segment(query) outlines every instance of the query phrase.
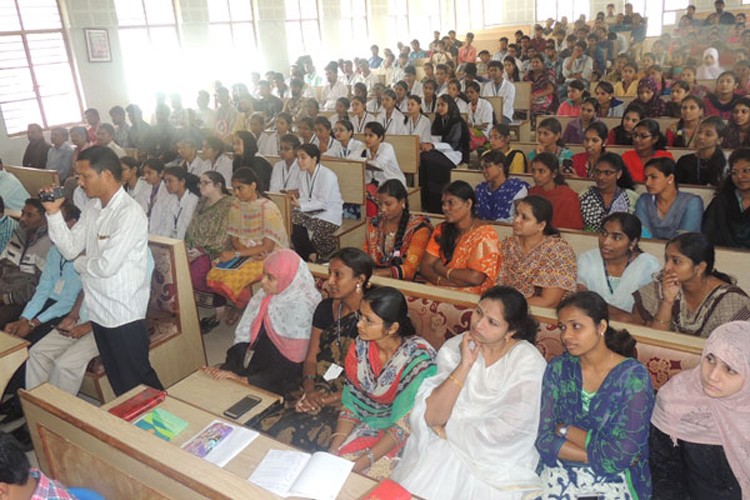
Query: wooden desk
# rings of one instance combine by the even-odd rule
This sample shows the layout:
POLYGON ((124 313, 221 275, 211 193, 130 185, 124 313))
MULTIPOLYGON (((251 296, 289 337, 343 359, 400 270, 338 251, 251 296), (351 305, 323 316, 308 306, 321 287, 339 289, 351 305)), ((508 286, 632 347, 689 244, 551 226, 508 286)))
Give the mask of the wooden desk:
MULTIPOLYGON (((216 416, 171 396, 160 406, 189 422, 188 427, 171 442, 166 442, 136 427, 49 384, 43 384, 29 391, 21 390, 21 399, 40 466, 43 471, 66 484, 89 488, 112 500, 140 498, 159 499, 188 499, 199 498, 226 499, 243 498, 262 499, 278 497, 246 480, 269 449, 292 449, 268 436, 260 435, 223 469, 178 448, 217 417, 216 416)), ((339 495, 343 499, 359 498, 376 485, 375 481, 358 474, 350 474, 339 495)), ((121 402, 128 394, 117 399, 114 403, 121 402)))
POLYGON ((28 358, 28 347, 29 343, 23 339, 12 336, 0 330, 0 395, 4 392, 7 385, 13 375, 16 371, 28 358))
MULTIPOLYGON (((267 408, 276 402, 283 401, 283 397, 256 387, 246 385, 234 380, 216 380, 207 375, 202 370, 198 370, 189 376, 167 389, 169 395, 215 415, 224 418, 223 412, 245 396, 254 396, 260 398, 261 402, 249 411, 239 417, 236 422, 243 423, 267 408)), ((106 408, 112 407, 110 403, 106 408)))

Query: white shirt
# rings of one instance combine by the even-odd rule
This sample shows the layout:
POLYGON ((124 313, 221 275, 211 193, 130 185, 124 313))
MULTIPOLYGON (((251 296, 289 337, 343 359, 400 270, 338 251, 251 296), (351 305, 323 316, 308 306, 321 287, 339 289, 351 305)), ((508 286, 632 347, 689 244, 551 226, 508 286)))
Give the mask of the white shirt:
POLYGON ((337 226, 341 226, 342 220, 343 200, 341 195, 337 177, 335 173, 319 163, 312 175, 306 172, 301 172, 300 201, 300 211, 305 212, 314 212, 310 216, 329 222, 337 226))
POLYGON ((442 95, 447 93, 448 82, 447 81, 441 85, 438 82, 436 90, 435 95, 436 98, 442 95))
POLYGON ((154 187, 149 185, 150 189, 148 193, 149 208, 146 212, 149 220, 148 229, 148 233, 168 237, 170 237, 172 230, 172 223, 170 215, 174 210, 173 205, 178 203, 177 197, 167 191, 166 186, 163 181, 160 181, 157 189, 157 193, 152 205, 151 202, 151 194, 154 187))
MULTIPOLYGON (((126 191, 141 207, 145 214, 148 210, 150 200, 151 186, 144 180, 139 178, 136 183, 135 187, 131 190, 126 189, 126 191)), ((75 198, 75 191, 74 196, 75 198)))
POLYGON ((408 135, 418 135, 421 143, 431 142, 431 121, 427 116, 420 114, 415 123, 410 117, 408 120, 406 126, 408 135))
POLYGON ((380 168, 382 170, 374 170, 367 169, 365 172, 366 178, 366 182, 376 181, 381 184, 390 179, 398 179, 406 188, 406 179, 398 163, 393 147, 389 143, 383 142, 378 146, 378 152, 373 156, 368 148, 366 151, 368 163, 380 168))
POLYGON ((484 135, 488 137, 493 124, 493 109, 491 103, 487 100, 480 97, 477 104, 476 111, 472 111, 472 107, 470 103, 468 105, 468 112, 467 121, 469 126, 472 127, 482 124, 486 124, 483 130, 484 135))
POLYGON ((73 203, 75 207, 82 211, 85 207, 89 200, 89 199, 84 190, 80 186, 76 186, 76 187, 73 193, 73 203))
MULTIPOLYGON (((512 120, 514 112, 515 93, 516 93, 515 87, 511 82, 504 78, 499 87, 491 80, 485 83, 482 88, 481 97, 489 97, 496 96, 503 97, 503 114, 508 120, 512 120)), ((497 117, 498 121, 501 121, 503 117, 497 117)))
POLYGON ((82 212, 79 222, 69 230, 60 211, 52 215, 47 215, 49 236, 62 254, 67 260, 74 260, 74 267, 81 277, 85 295, 84 299, 91 321, 108 328, 112 328, 145 318, 150 291, 150 282, 148 272, 148 222, 145 214, 139 205, 120 188, 104 208, 98 198, 89 201, 82 212))
POLYGON ((424 93, 423 92, 423 85, 420 81, 416 80, 415 81, 412 87, 409 91, 409 94, 418 96, 423 97, 424 93))
POLYGON ((362 142, 351 138, 345 147, 340 141, 336 141, 334 145, 323 155, 326 156, 338 158, 349 158, 361 160, 362 158, 362 152, 365 148, 365 146, 362 142))
POLYGON ((378 116, 378 121, 384 126, 386 136, 391 135, 406 135, 406 127, 404 123, 404 114, 396 108, 394 108, 389 119, 386 115, 386 111, 382 110, 378 116))
POLYGON ((296 159, 288 168, 285 161, 283 160, 278 161, 273 167, 270 183, 270 187, 269 191, 276 192, 299 189, 301 184, 301 173, 296 159))
POLYGON ((347 97, 349 92, 347 86, 337 80, 333 85, 327 83, 323 88, 321 97, 322 109, 327 110, 334 110, 338 98, 347 97))
POLYGON ((199 201, 199 197, 187 189, 180 200, 170 206, 171 211, 168 220, 172 226, 170 234, 168 236, 175 239, 184 239, 187 229, 191 221, 197 205, 199 201))
POLYGON ((368 76, 365 76, 361 74, 358 74, 356 80, 355 78, 354 84, 362 82, 366 85, 368 93, 372 92, 372 87, 380 81, 377 75, 371 72, 370 72, 368 76))
POLYGON ((258 142, 259 153, 264 156, 277 156, 280 154, 279 149, 280 145, 279 141, 280 137, 276 131, 270 132, 264 132, 258 142))
POLYGON ((216 171, 223 176, 225 180, 227 185, 231 185, 233 170, 232 160, 225 153, 219 156, 214 164, 211 164, 211 161, 205 161, 205 165, 204 169, 202 173, 206 171, 216 171))
POLYGON ((106 145, 116 154, 118 158, 121 158, 127 155, 124 149, 118 145, 113 141, 110 141, 110 143, 106 145))
POLYGON ((350 115, 350 120, 353 126, 354 132, 356 134, 363 134, 366 124, 373 121, 378 121, 378 116, 366 111, 361 119, 355 115, 350 115))
MULTIPOLYGON (((200 156, 196 155, 192 161, 188 162, 184 159, 179 165, 184 166, 189 173, 199 176, 210 168, 210 162, 203 160, 200 156)), ((231 180, 227 180, 228 183, 231 180)))

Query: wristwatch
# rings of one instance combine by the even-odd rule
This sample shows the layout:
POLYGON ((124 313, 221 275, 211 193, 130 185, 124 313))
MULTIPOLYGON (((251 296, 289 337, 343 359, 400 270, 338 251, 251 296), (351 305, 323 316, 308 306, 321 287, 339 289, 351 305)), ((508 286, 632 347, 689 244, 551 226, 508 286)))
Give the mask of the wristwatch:
POLYGON ((569 430, 569 427, 566 425, 559 428, 558 432, 561 437, 566 438, 569 430))

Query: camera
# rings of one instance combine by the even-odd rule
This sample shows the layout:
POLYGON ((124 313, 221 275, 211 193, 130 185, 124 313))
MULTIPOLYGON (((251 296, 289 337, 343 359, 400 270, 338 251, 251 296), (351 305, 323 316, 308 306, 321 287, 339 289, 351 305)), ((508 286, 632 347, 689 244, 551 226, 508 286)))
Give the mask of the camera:
POLYGON ((39 197, 42 202, 53 202, 58 199, 64 198, 64 189, 60 186, 56 186, 51 192, 41 191, 39 193, 39 197))

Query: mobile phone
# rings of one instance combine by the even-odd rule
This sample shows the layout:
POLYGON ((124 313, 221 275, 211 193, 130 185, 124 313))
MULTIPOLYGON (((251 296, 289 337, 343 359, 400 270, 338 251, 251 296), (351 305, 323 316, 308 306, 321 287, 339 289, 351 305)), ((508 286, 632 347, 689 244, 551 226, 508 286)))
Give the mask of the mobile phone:
POLYGON ((222 413, 227 417, 235 420, 250 410, 262 401, 258 398, 253 396, 246 396, 233 405, 222 413))

